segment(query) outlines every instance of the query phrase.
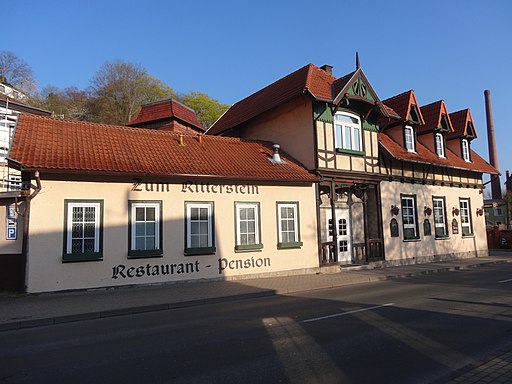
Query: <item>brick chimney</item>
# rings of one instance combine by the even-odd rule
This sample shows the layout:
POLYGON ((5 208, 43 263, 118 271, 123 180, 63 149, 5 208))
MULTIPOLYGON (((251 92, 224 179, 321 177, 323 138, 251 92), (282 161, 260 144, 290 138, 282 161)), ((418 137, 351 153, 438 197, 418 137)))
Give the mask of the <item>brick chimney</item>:
POLYGON ((320 67, 323 70, 329 74, 333 75, 332 74, 333 66, 326 64, 324 64, 324 65, 320 67))
MULTIPOLYGON (((486 112, 487 129, 488 143, 489 161, 492 166, 499 170, 497 150, 496 147, 496 143, 492 113, 492 110, 490 96, 490 90, 485 90, 484 92, 486 112)), ((500 180, 499 176, 497 176, 493 179, 491 179, 491 193, 492 199, 502 199, 500 180)))

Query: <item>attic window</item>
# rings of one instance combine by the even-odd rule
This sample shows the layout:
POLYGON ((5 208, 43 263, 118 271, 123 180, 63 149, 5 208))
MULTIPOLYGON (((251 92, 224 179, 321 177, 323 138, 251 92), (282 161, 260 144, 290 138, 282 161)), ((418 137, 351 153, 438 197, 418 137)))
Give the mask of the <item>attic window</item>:
POLYGON ((416 105, 411 105, 409 119, 411 122, 420 123, 419 113, 416 105))
POLYGON ((435 144, 436 154, 440 157, 444 158, 446 156, 445 155, 444 136, 440 133, 436 133, 435 136, 435 144))
POLYGON ((404 129, 404 138, 405 148, 406 148, 408 152, 416 152, 415 145, 414 129, 410 126, 405 126, 404 129))
POLYGON ((471 162, 470 157, 469 143, 467 139, 462 139, 461 144, 462 151, 462 155, 463 159, 467 162, 471 162))
POLYGON ((448 120, 447 115, 443 114, 441 120, 440 129, 444 131, 450 131, 449 124, 448 120))
POLYGON ((467 124, 466 131, 466 135, 471 138, 474 138, 475 136, 475 131, 472 122, 468 122, 467 124))

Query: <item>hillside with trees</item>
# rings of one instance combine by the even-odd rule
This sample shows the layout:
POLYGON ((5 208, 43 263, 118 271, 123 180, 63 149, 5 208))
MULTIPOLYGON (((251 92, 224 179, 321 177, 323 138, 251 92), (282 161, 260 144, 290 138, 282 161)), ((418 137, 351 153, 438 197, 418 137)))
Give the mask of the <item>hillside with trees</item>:
POLYGON ((204 93, 197 91, 183 94, 175 92, 171 87, 149 73, 140 65, 120 60, 111 62, 105 62, 92 77, 89 86, 85 89, 79 89, 72 86, 63 89, 50 85, 38 90, 31 67, 13 52, 0 51, 0 81, 6 82, 15 86, 28 95, 31 105, 50 111, 56 116, 68 119, 119 125, 126 125, 139 110, 141 105, 165 99, 172 98, 195 110, 201 123, 208 128, 230 107, 204 93))

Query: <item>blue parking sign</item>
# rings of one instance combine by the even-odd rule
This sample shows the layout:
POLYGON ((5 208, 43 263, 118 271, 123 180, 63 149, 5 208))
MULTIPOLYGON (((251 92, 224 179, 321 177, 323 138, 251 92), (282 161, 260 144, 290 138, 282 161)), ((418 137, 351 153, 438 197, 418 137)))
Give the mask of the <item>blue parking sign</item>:
POLYGON ((10 227, 12 228, 7 228, 7 239, 16 239, 16 228, 14 227, 10 227))

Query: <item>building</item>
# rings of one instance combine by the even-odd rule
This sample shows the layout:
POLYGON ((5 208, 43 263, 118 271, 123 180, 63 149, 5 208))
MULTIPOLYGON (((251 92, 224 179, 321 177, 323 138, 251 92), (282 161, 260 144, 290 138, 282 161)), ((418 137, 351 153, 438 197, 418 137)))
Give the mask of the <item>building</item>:
POLYGON ((470 149, 470 143, 477 136, 469 110, 449 114, 444 101, 439 101, 420 108, 413 90, 381 101, 360 67, 341 78, 334 77, 330 65, 319 67, 309 64, 236 103, 208 130, 207 134, 276 141, 308 169, 320 177, 316 193, 318 252, 320 265, 349 265, 373 262, 392 265, 485 255, 487 251, 482 195, 482 173, 498 174, 496 170, 470 149))
POLYGON ((114 126, 42 117, 20 115, 9 159, 11 166, 21 171, 25 188, 15 197, 2 200, 19 234, 17 238, 0 241, 2 249, 17 257, 21 289, 36 292, 201 279, 227 279, 239 276, 263 276, 273 273, 304 273, 318 266, 315 241, 316 215, 313 206, 317 178, 284 152, 272 147, 272 143, 260 141, 186 134, 150 129, 114 126))
MULTIPOLYGON (((16 122, 20 114, 30 114, 46 116, 52 114, 47 111, 27 105, 17 100, 8 97, 0 98, 0 192, 19 190, 21 187, 21 176, 19 172, 8 167, 7 166, 6 158, 8 154, 10 145, 14 132, 16 122)), ((0 91, 2 90, 0 85, 0 91)))
POLYGON ((173 99, 169 99, 143 105, 139 111, 135 116, 128 124, 128 126, 169 131, 179 133, 204 133, 205 129, 198 120, 196 113, 192 109, 173 99))
POLYGON ((25 93, 21 91, 11 84, 5 81, 0 81, 0 97, 4 98, 9 98, 19 103, 24 103, 27 101, 28 97, 25 93))
POLYGON ((26 115, 19 116, 8 158, 9 166, 22 174, 22 190, 0 196, 5 213, 4 228, 6 239, 0 240, 0 251, 10 255, 11 264, 0 265, 0 272, 16 277, 15 288, 35 292, 209 279, 238 279, 250 277, 334 271, 357 264, 396 265, 487 255, 481 174, 498 172, 470 148, 477 135, 469 109, 450 114, 443 100, 420 107, 413 90, 381 101, 361 68, 337 79, 329 66, 317 67, 311 63, 234 104, 205 134, 192 111, 172 99, 144 106, 128 127, 115 126, 26 115))

